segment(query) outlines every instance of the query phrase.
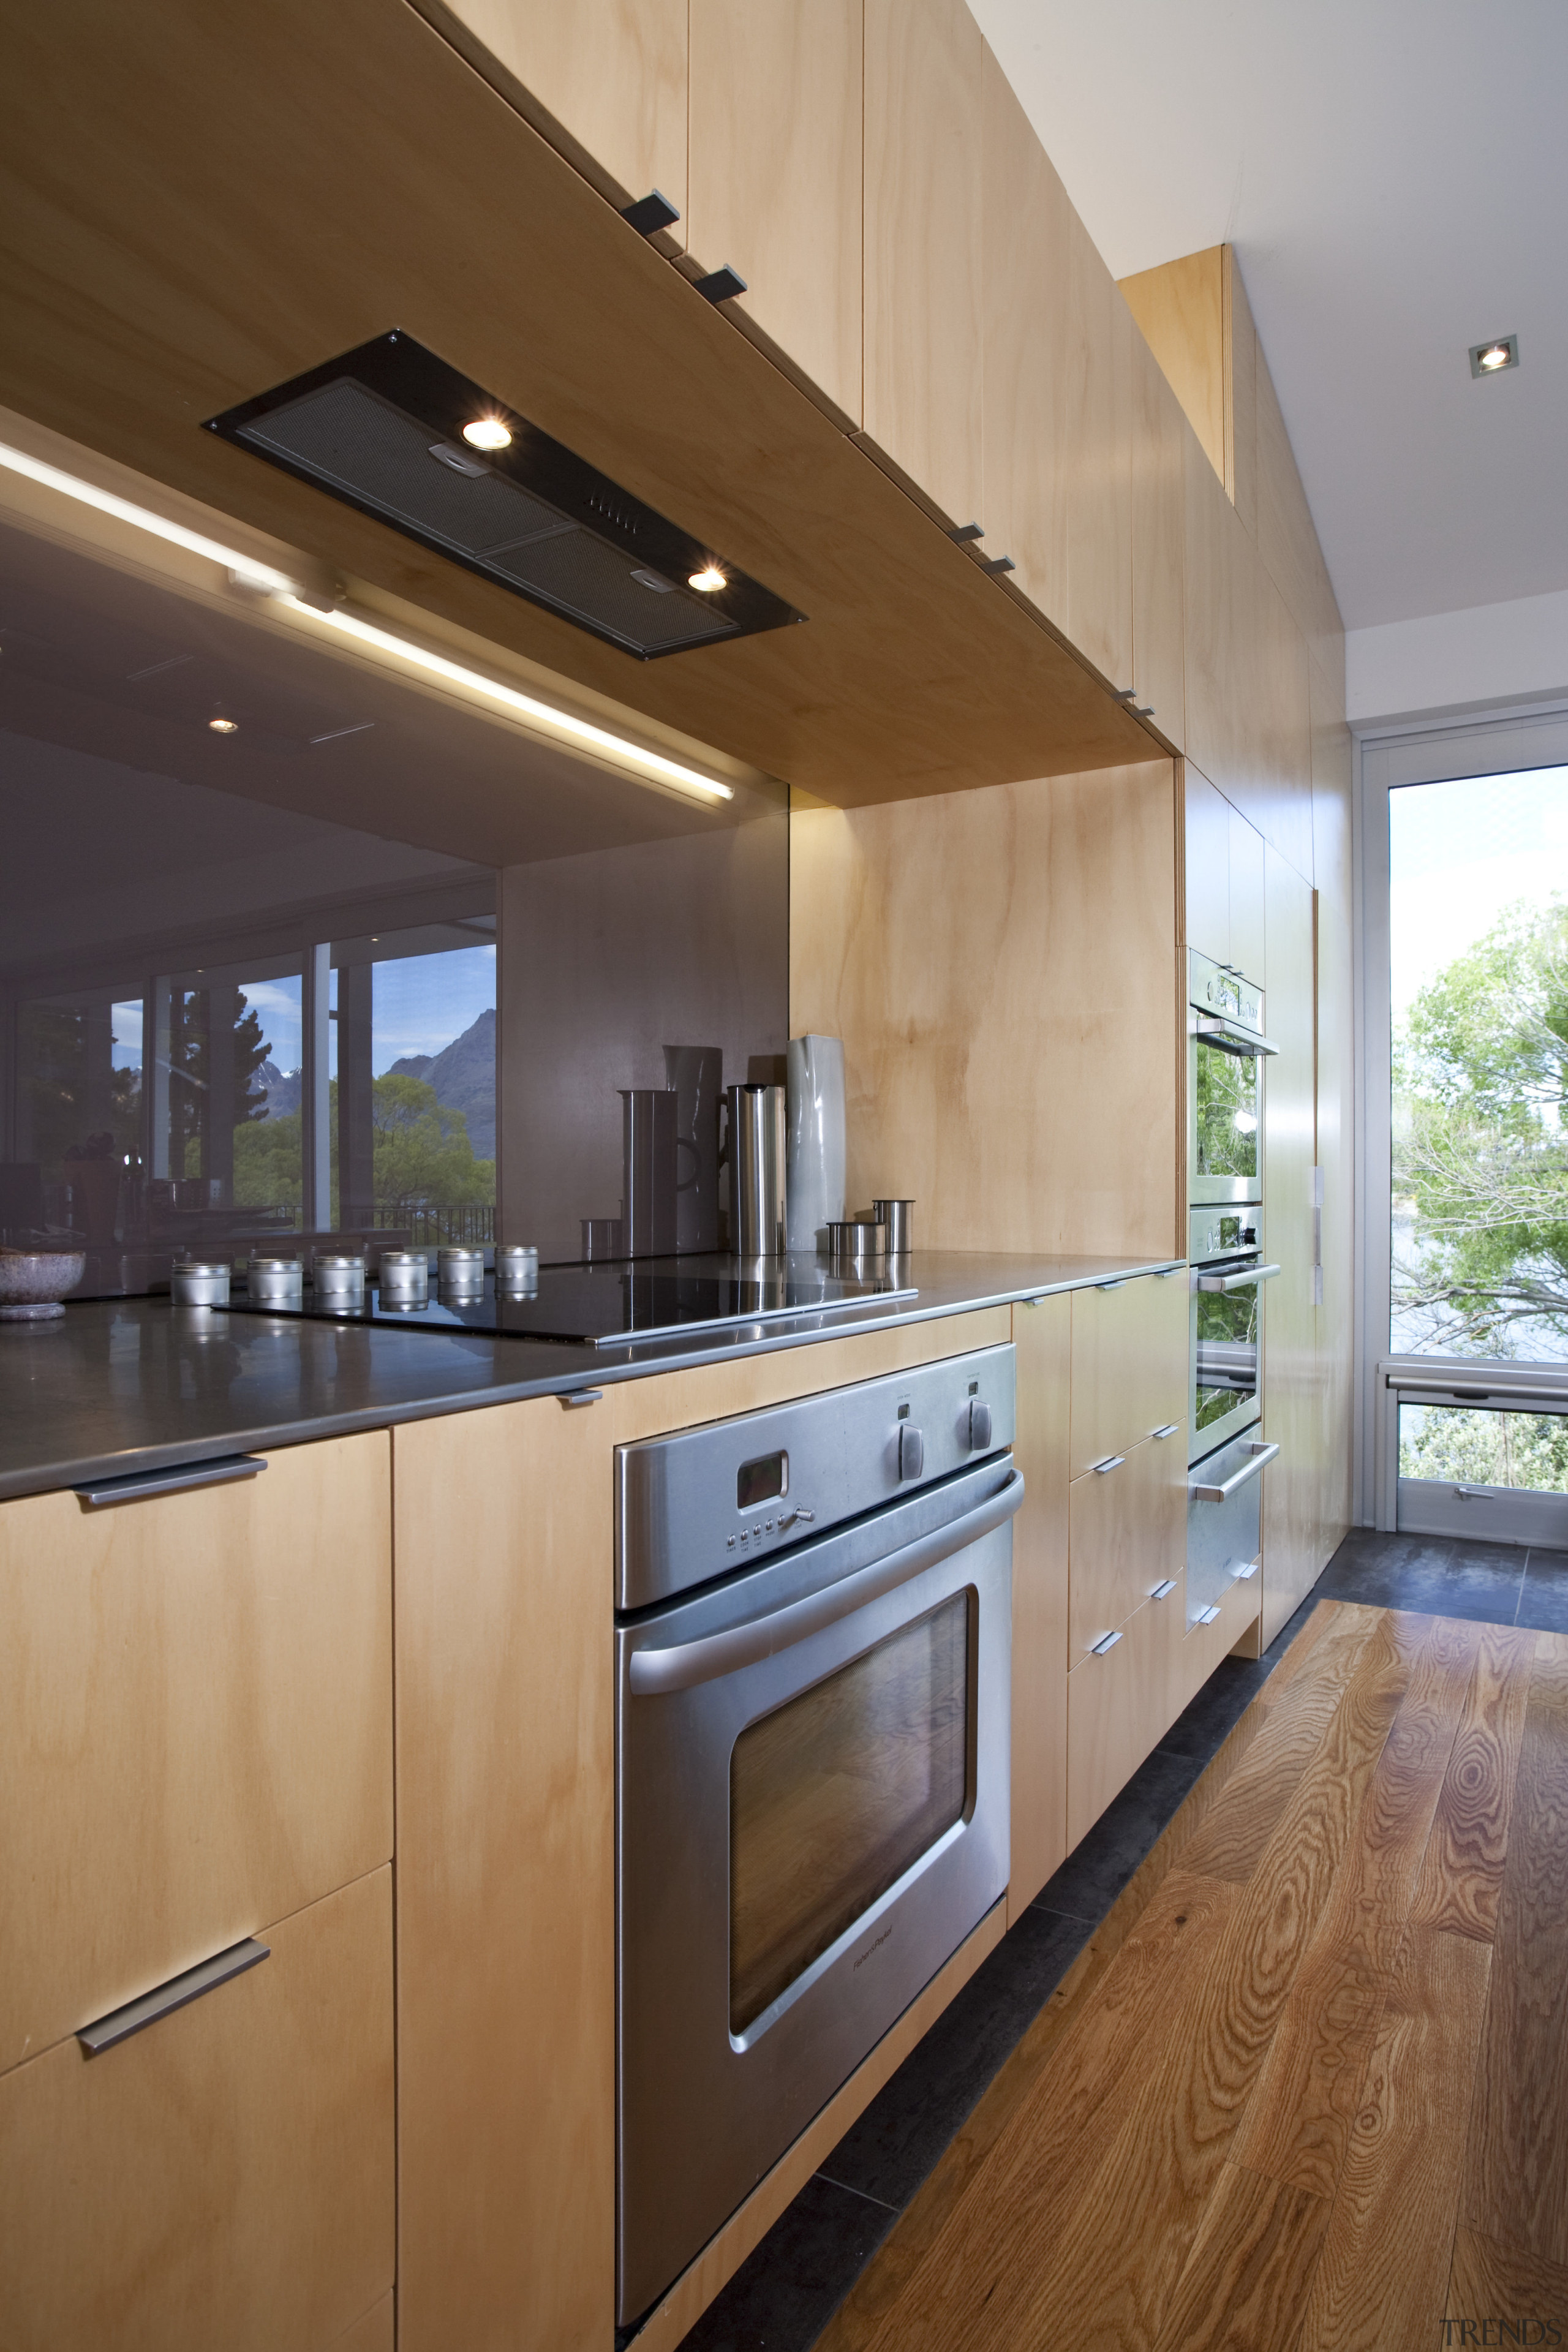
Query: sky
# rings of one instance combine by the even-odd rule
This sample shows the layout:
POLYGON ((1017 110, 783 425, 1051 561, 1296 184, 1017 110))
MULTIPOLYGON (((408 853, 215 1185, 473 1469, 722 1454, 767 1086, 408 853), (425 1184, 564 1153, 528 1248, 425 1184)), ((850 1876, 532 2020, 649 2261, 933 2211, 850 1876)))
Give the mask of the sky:
POLYGON ((1485 933, 1505 908, 1523 899, 1538 903, 1557 893, 1568 896, 1568 766, 1398 788, 1390 793, 1391 999, 1396 1026, 1422 985, 1485 933))

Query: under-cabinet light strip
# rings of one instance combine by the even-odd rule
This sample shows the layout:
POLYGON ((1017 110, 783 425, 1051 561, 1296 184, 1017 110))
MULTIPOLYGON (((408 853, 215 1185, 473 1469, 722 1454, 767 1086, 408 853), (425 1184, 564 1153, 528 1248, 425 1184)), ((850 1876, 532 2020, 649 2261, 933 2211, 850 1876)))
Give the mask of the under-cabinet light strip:
POLYGON ((0 445, 0 467, 222 565, 247 585, 272 594, 291 594, 298 584, 286 574, 247 555, 7 446, 0 445))
POLYGON ((315 605, 289 590, 278 595, 275 601, 310 622, 319 623, 447 682, 468 695, 490 701, 536 727, 679 792, 710 800, 731 800, 733 788, 610 731, 548 704, 363 619, 339 606, 315 605))

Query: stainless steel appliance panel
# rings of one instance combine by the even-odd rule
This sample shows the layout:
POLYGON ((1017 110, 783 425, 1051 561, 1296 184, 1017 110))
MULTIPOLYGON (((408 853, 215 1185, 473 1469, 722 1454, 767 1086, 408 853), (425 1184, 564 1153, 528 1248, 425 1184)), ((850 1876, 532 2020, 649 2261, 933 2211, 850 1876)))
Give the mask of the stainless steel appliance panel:
POLYGON ((618 2142, 617 2322, 636 2321, 713 2234, 1005 1891, 1009 1855, 1011 1523, 1024 1484, 1004 1454, 617 1630, 618 2142), (844 1856, 858 1807, 880 1820, 892 1808, 894 1879, 864 1864, 860 1901, 844 1856), (751 1743, 759 1738, 778 1750, 778 1801, 752 1852, 742 1850, 751 1743), (858 1676, 879 1687, 845 1769, 842 1689, 859 1690, 858 1676), (761 1938, 742 1901, 763 1871, 774 1919, 761 1938), (888 1686, 904 1674, 907 1719, 878 1720, 888 1686), (913 1778, 917 1801, 898 1812, 897 1791, 913 1778), (901 1664, 911 1649, 927 1664, 911 1679, 901 1664), (814 1707, 799 1738, 790 1710, 814 1707), (853 1783, 845 1807, 827 1785, 853 1783))
POLYGON ((1189 1469, 1186 1598, 1188 1623, 1195 1623, 1219 1604, 1232 1582, 1255 1576, 1259 1563, 1262 1472, 1280 1449, 1262 1440, 1258 1423, 1189 1469))
POLYGON ((1009 1342, 668 1436, 616 1449, 616 1609, 635 1611, 747 1566, 1013 1444, 1016 1411, 1016 1354, 1009 1342))

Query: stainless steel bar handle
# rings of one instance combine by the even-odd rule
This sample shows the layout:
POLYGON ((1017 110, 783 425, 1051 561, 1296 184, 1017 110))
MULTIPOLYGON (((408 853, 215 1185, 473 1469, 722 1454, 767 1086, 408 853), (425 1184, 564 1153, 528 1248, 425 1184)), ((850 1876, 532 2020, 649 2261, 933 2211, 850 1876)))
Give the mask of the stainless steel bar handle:
POLYGON ((1203 1042, 1242 1057, 1269 1056, 1278 1055, 1279 1046, 1257 1033, 1217 1017, 1200 1016, 1196 1024, 1195 1034, 1203 1042))
POLYGON ((1230 1477, 1222 1483, 1188 1482, 1190 1500, 1209 1503, 1223 1503, 1264 1469, 1281 1452, 1279 1443, 1253 1443, 1250 1459, 1230 1477))
POLYGON ((631 1691, 637 1696, 663 1695, 689 1688, 763 1660, 833 1623, 993 1531, 1015 1515, 1024 1499, 1025 1480, 1016 1470, 1004 1486, 977 1507, 814 1595, 723 1632, 663 1648, 638 1649, 630 1657, 628 1676, 631 1691))
POLYGON ((269 1958, 270 1948, 253 1938, 246 1938, 79 2030, 77 2037, 89 2055, 98 2055, 269 1958))
POLYGON ((252 1478, 268 1468, 266 1458, 241 1454, 79 1484, 72 1490, 88 1508, 99 1508, 180 1491, 252 1478))
POLYGON ((1199 1275, 1195 1281, 1196 1290, 1207 1294, 1227 1294, 1279 1276, 1283 1269, 1277 1263, 1227 1275, 1199 1275))
POLYGON ((1122 1632, 1113 1631, 1107 1633, 1089 1646, 1089 1654, 1104 1656, 1122 1639, 1122 1632))
POLYGON ((1123 1465, 1126 1459, 1125 1454, 1115 1454, 1092 1465, 1094 1474, 1100 1475, 1107 1475, 1123 1465))
POLYGON ((1151 1431, 1151 1436, 1157 1441, 1165 1439, 1176 1433, 1181 1425, 1178 1422, 1164 1424, 1151 1431))

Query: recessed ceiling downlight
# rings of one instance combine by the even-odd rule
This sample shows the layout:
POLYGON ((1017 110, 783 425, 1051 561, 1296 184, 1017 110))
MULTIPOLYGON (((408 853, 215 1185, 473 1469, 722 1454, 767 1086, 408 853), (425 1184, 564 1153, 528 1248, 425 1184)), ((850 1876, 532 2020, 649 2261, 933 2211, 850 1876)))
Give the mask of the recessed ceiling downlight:
POLYGON ((220 715, 213 717, 207 723, 211 730, 220 735, 226 736, 238 732, 238 723, 229 717, 220 715))
POLYGON ((1472 377, 1480 377, 1498 373, 1519 365, 1518 335, 1507 335, 1470 347, 1469 356, 1472 377))
POLYGON ((728 586, 727 575, 715 565, 709 564, 689 575, 688 583, 692 589, 707 593, 717 592, 728 586))
POLYGON ((463 425, 463 438, 471 446, 481 450, 495 451, 510 447, 512 438, 511 430, 499 418, 494 416, 480 416, 463 425))

